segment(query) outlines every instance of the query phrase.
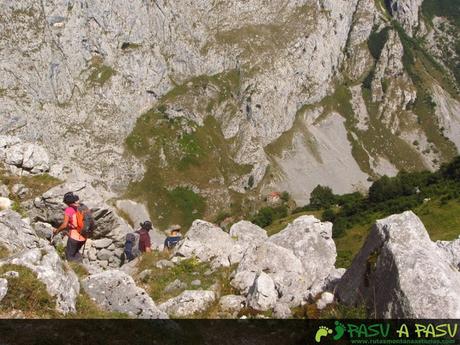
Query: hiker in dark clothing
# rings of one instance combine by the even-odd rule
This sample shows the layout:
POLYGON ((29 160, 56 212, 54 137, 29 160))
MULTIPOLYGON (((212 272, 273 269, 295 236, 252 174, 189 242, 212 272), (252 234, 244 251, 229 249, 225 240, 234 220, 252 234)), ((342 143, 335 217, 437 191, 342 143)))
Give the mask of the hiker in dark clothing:
POLYGON ((80 203, 78 195, 69 192, 64 195, 63 201, 67 206, 64 212, 64 220, 62 224, 57 228, 53 230, 53 236, 58 235, 62 230, 67 230, 68 239, 65 253, 67 261, 81 261, 82 257, 79 252, 81 248, 86 243, 86 238, 79 233, 77 229, 77 211, 80 203))
POLYGON ((125 240, 124 252, 121 258, 121 266, 127 261, 129 262, 140 256, 143 252, 151 252, 151 242, 149 232, 153 227, 151 221, 146 221, 140 224, 141 228, 133 232, 127 234, 125 240))
POLYGON ((147 252, 151 252, 151 241, 150 237, 149 232, 153 227, 151 222, 149 221, 145 221, 145 222, 141 224, 141 228, 137 231, 139 234, 139 251, 142 253, 147 252))

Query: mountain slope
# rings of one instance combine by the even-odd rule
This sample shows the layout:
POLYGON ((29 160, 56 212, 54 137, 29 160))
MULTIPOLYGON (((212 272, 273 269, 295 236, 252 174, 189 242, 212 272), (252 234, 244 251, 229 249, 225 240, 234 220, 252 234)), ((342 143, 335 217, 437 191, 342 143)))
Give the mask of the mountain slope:
POLYGON ((123 193, 148 202, 151 214, 156 223, 165 225, 177 218, 184 224, 199 216, 211 216, 225 210, 230 213, 249 212, 253 198, 274 190, 288 190, 299 203, 305 202, 316 184, 331 185, 336 192, 343 193, 367 188, 371 180, 385 174, 394 175, 399 170, 435 169, 458 153, 460 135, 458 67, 458 19, 453 1, 307 0, 263 3, 259 0, 241 2, 203 1, 184 3, 164 1, 51 1, 29 1, 1 3, 0 70, 1 134, 12 134, 42 143, 59 163, 52 167, 52 175, 63 178, 74 177, 87 180, 112 195, 123 193))

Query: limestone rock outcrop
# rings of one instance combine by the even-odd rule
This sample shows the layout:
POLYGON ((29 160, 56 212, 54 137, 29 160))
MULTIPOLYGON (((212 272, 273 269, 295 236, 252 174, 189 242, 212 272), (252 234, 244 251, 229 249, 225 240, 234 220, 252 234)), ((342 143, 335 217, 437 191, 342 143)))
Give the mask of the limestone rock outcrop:
POLYGON ((380 318, 458 318, 460 314, 460 271, 452 263, 445 254, 445 250, 431 241, 424 226, 418 217, 410 211, 391 216, 376 222, 363 247, 353 261, 352 266, 346 271, 337 288, 337 296, 342 303, 355 305, 365 303, 371 312, 373 317, 380 318))

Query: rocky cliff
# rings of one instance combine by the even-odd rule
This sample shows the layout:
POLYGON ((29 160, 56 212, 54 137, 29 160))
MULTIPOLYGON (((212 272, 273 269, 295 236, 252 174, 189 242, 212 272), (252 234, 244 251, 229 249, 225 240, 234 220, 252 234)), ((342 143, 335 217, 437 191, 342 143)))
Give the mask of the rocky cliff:
POLYGON ((224 205, 242 206, 247 194, 286 189, 302 204, 317 184, 329 185, 339 193, 365 188, 371 179, 384 174, 391 175, 400 170, 434 169, 458 152, 460 132, 458 77, 458 21, 449 1, 443 7, 430 0, 403 1, 357 0, 291 0, 283 2, 239 1, 196 1, 188 3, 165 1, 48 1, 28 0, 19 2, 7 1, 0 4, 0 134, 16 135, 26 142, 35 142, 49 151, 53 176, 89 181, 107 196, 128 193, 131 197, 146 200, 155 223, 166 223, 175 218, 181 199, 191 200, 191 218, 218 213, 224 205))

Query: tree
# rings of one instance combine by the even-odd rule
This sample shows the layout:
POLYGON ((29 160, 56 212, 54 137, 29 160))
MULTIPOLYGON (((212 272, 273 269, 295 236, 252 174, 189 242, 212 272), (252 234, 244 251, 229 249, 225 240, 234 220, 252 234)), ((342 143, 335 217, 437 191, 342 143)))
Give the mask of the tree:
POLYGON ((288 202, 290 199, 290 195, 287 191, 283 191, 281 194, 281 200, 285 201, 283 202, 288 202))
POLYGON ((335 202, 336 201, 336 197, 333 193, 331 188, 326 186, 317 185, 310 195, 310 205, 316 208, 328 208, 332 206, 335 202))

